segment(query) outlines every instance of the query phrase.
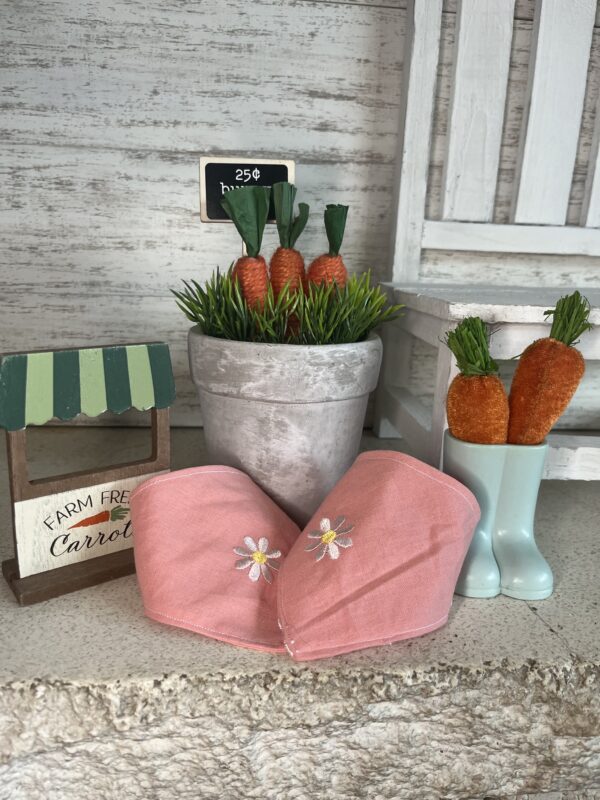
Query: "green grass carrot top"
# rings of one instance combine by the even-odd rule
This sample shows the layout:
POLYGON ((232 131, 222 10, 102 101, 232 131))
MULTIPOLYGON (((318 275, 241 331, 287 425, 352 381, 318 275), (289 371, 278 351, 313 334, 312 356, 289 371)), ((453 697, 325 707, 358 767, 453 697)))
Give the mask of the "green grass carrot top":
POLYGON ((455 357, 460 374, 453 379, 447 394, 447 417, 450 431, 455 438, 468 442, 484 444, 506 444, 508 425, 508 401, 505 389, 498 375, 498 368, 489 351, 489 331, 484 322, 478 317, 467 317, 454 328, 446 334, 446 342, 455 357))

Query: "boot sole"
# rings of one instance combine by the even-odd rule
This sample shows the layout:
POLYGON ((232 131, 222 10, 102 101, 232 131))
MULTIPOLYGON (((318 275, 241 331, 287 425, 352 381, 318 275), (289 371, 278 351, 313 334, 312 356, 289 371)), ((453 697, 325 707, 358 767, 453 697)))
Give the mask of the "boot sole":
POLYGON ((515 591, 501 587, 501 594, 515 599, 524 600, 540 600, 547 599, 553 593, 553 587, 545 590, 537 591, 515 591))
POLYGON ((469 598, 482 599, 487 599, 492 598, 498 596, 501 592, 500 587, 493 589, 474 589, 463 592, 461 591, 455 590, 455 594, 465 597, 469 598))

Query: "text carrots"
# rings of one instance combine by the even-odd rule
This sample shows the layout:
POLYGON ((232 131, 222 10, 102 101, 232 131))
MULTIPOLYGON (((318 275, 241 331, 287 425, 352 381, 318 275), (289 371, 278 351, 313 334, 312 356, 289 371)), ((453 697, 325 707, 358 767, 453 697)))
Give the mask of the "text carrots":
POLYGON ((69 530, 76 528, 89 527, 111 521, 123 520, 129 512, 129 509, 121 506, 117 506, 109 511, 106 510, 85 518, 74 525, 70 526, 69 530))

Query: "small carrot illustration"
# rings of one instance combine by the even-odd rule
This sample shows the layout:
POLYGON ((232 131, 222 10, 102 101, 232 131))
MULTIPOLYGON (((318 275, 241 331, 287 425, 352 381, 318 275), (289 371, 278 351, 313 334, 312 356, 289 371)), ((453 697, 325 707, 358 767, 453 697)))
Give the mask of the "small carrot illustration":
POLYGON ((582 354, 574 347, 583 333, 593 328, 589 321, 590 303, 576 290, 572 295, 564 296, 557 301, 556 307, 545 312, 547 317, 553 316, 550 336, 536 340, 524 350, 520 358, 512 382, 509 399, 510 411, 508 442, 512 444, 533 445, 543 442, 553 426, 565 410, 579 385, 585 370, 585 363, 582 354))
POLYGON ((110 510, 105 510, 94 515, 81 520, 69 528, 69 530, 76 528, 88 527, 107 522, 112 522, 124 519, 129 512, 129 509, 121 506, 117 506, 110 510))
POLYGON ((305 228, 309 214, 309 206, 305 203, 298 203, 298 216, 294 218, 294 203, 297 190, 295 186, 287 182, 279 182, 272 185, 272 191, 280 245, 275 251, 270 262, 270 276, 274 294, 276 299, 287 285, 291 291, 303 290, 306 280, 304 259, 299 251, 295 249, 295 243, 305 228))
POLYGON ((268 217, 270 197, 270 188, 262 186, 245 186, 226 191, 222 197, 221 204, 238 231, 245 245, 248 255, 240 257, 236 262, 233 271, 233 277, 239 283, 242 294, 249 307, 263 307, 268 292, 269 280, 266 262, 260 252, 264 230, 268 217))
POLYGON ((446 335, 446 343, 455 356, 460 373, 453 380, 448 390, 446 407, 449 429, 454 437, 463 441, 481 444, 505 444, 507 437, 509 410, 506 391, 498 375, 498 366, 489 353, 489 332, 484 322, 478 317, 468 317, 446 335))
POLYGON ((316 284, 336 282, 339 288, 343 288, 347 282, 348 274, 340 253, 342 243, 344 235, 348 210, 348 206, 328 204, 324 213, 324 220, 329 246, 329 251, 315 259, 310 266, 308 272, 308 281, 316 284))

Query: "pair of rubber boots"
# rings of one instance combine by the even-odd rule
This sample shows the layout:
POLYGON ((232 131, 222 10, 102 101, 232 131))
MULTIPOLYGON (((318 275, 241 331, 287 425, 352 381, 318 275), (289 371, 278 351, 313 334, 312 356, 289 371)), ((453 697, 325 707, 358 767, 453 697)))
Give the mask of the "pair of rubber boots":
POLYGON ((460 573, 455 592, 466 597, 489 598, 501 594, 521 600, 541 600, 550 596, 553 589, 553 576, 549 566, 537 547, 534 536, 534 519, 538 493, 548 446, 546 443, 531 446, 474 444, 457 440, 446 430, 444 446, 444 471, 468 487, 476 497, 481 509, 481 519, 476 529, 460 573))

